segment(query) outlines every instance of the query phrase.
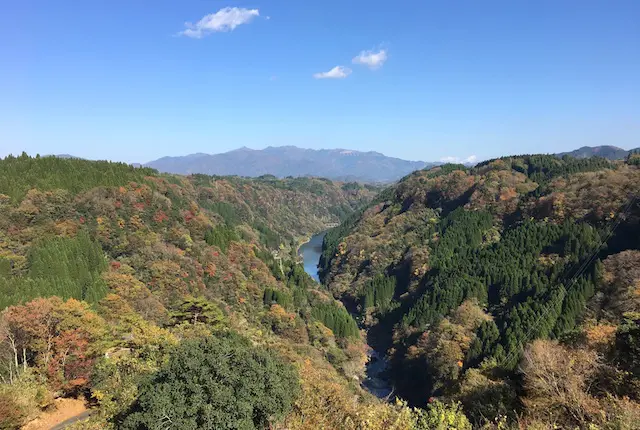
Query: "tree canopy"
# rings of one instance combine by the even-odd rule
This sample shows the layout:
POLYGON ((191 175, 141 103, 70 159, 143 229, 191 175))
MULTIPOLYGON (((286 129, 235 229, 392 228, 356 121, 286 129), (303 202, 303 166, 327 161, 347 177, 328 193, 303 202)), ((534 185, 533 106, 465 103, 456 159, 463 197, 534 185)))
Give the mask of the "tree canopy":
POLYGON ((155 428, 160 425, 188 430, 203 429, 261 429, 266 429, 272 421, 282 418, 290 409, 299 389, 296 372, 273 353, 252 346, 246 341, 235 335, 219 338, 210 337, 200 340, 184 342, 155 376, 140 387, 140 396, 129 412, 123 415, 120 429, 140 429, 155 428))

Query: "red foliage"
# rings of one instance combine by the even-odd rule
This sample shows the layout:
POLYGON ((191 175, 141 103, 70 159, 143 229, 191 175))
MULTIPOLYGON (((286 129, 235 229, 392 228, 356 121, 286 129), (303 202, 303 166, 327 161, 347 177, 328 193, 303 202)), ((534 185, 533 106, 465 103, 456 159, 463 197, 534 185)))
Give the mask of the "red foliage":
MULTIPOLYGON (((0 323, 4 325, 4 330, 14 341, 16 351, 24 351, 28 366, 36 366, 43 370, 47 377, 49 383, 54 390, 62 389, 69 393, 74 392, 88 382, 92 370, 95 352, 90 352, 90 345, 103 335, 104 321, 93 312, 86 303, 70 299, 65 302, 56 297, 44 299, 40 298, 19 306, 10 306, 2 314, 0 323)), ((22 358, 18 352, 18 359, 22 358)))
POLYGON ((210 276, 212 277, 215 276, 216 272, 217 269, 215 264, 211 262, 209 263, 208 263, 205 269, 205 273, 210 276))
POLYGON ((191 211, 183 211, 182 215, 185 222, 189 222, 193 220, 195 216, 193 212, 191 211))
POLYGON ((112 261, 110 265, 111 265, 112 270, 117 270, 121 267, 121 263, 117 261, 112 261))
POLYGON ((89 381, 94 361, 88 354, 89 341, 89 337, 85 330, 76 327, 75 329, 64 331, 54 338, 53 342, 54 346, 54 354, 47 367, 50 382, 54 388, 61 388, 68 392, 72 392, 83 386, 89 381))
POLYGON ((155 222, 160 223, 164 222, 164 221, 169 219, 169 218, 164 211, 160 210, 158 210, 155 214, 153 218, 155 222))

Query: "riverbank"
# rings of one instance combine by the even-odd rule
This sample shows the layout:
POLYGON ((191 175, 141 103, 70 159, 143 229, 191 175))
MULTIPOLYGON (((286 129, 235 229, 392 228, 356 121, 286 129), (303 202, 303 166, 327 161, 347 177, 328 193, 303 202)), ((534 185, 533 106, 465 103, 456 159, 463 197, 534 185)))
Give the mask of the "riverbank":
MULTIPOLYGON (((388 364, 384 355, 370 347, 369 358, 365 366, 365 372, 366 378, 361 382, 361 386, 366 390, 378 398, 386 401, 390 400, 393 393, 393 389, 384 375, 388 368, 388 364)), ((318 265, 322 252, 322 245, 326 230, 313 236, 298 248, 298 255, 302 257, 304 269, 313 279, 319 282, 318 265)))

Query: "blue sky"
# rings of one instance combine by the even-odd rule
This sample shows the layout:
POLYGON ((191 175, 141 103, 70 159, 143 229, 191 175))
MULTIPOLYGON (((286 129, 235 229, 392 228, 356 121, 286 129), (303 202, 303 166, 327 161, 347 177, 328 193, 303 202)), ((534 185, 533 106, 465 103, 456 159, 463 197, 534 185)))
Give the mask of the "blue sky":
POLYGON ((0 8, 0 157, 10 153, 69 153, 84 157, 144 162, 166 155, 182 155, 195 152, 217 153, 244 146, 294 145, 311 148, 343 148, 377 151, 402 158, 435 161, 450 157, 483 159, 507 154, 564 151, 584 145, 610 144, 628 148, 640 146, 640 0, 434 1, 293 1, 289 0, 249 1, 22 0, 3 2, 0 8))

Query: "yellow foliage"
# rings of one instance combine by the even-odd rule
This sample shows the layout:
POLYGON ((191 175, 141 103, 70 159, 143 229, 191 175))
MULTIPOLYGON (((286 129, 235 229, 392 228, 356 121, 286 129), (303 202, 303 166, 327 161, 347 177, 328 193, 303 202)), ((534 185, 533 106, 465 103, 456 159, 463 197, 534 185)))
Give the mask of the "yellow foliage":
POLYGON ((301 379, 302 394, 295 403, 293 412, 286 418, 284 428, 291 430, 323 429, 328 430, 409 430, 414 428, 414 420, 411 410, 404 403, 386 404, 373 400, 367 403, 347 386, 332 370, 323 368, 311 360, 307 359, 300 363, 298 368, 301 379))
POLYGON ((614 342, 617 326, 611 324, 603 323, 601 324, 597 324, 585 327, 585 335, 588 346, 601 352, 604 352, 614 342))

